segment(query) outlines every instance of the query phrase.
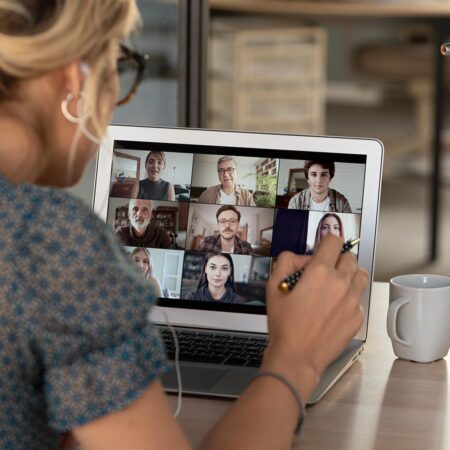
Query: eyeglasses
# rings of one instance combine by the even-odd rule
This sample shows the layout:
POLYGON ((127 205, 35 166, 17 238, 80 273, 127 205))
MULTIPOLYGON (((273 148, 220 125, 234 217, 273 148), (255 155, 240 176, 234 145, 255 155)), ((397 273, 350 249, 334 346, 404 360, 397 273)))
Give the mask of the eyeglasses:
POLYGON ((219 219, 218 222, 219 225, 224 226, 228 224, 232 225, 236 225, 239 222, 238 219, 232 218, 230 219, 219 219))
POLYGON ((226 169, 218 169, 217 172, 221 175, 223 175, 225 172, 229 174, 233 174, 235 170, 235 168, 231 167, 230 167, 226 169))
POLYGON ((142 54, 129 48, 124 45, 120 45, 121 54, 117 63, 117 69, 119 77, 119 84, 120 88, 119 95, 119 99, 116 104, 117 107, 125 104, 132 100, 136 93, 143 79, 146 66, 146 64, 151 57, 147 54, 142 54))

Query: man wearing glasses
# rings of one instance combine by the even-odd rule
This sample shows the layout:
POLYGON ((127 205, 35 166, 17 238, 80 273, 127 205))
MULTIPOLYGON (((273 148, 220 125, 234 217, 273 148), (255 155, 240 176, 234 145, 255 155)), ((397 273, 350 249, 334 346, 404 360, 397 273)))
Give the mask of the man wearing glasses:
POLYGON ((196 250, 204 252, 225 253, 232 253, 237 254, 252 255, 253 251, 250 243, 241 239, 237 236, 241 215, 239 211, 232 205, 224 205, 217 211, 216 216, 219 232, 218 236, 206 236, 202 241, 196 250))
POLYGON ((208 188, 202 193, 198 199, 198 202, 205 203, 210 203, 228 205, 251 206, 256 206, 253 197, 252 193, 236 184, 237 176, 237 166, 233 156, 223 156, 218 159, 217 166, 217 170, 220 184, 208 188))

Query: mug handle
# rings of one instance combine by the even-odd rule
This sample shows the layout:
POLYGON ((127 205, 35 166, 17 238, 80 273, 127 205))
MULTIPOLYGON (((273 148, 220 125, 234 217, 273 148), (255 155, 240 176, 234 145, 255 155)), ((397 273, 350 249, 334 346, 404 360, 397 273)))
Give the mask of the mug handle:
POLYGON ((398 336, 396 326, 398 313, 401 308, 411 302, 409 299, 404 297, 399 297, 390 303, 388 311, 387 320, 387 332, 390 339, 398 343, 409 347, 412 342, 402 339, 398 336))

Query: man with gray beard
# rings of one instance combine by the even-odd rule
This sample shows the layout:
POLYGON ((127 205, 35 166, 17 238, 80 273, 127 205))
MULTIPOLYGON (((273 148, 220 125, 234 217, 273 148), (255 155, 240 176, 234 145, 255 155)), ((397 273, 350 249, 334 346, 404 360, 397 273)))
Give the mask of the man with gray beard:
POLYGON ((164 228, 151 224, 151 216, 152 208, 150 200, 132 199, 129 202, 128 216, 131 223, 127 226, 120 227, 116 232, 126 246, 142 247, 171 249, 173 246, 170 236, 164 228))

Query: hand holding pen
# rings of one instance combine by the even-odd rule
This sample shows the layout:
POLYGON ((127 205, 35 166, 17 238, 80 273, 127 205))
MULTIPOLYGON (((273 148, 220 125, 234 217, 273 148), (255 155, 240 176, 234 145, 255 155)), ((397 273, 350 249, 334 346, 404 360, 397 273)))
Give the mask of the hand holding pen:
POLYGON ((269 344, 263 358, 263 369, 273 369, 273 365, 279 367, 294 380, 298 380, 298 389, 304 397, 308 398, 308 389, 312 387, 304 377, 314 376, 316 384, 324 370, 340 353, 360 328, 365 316, 361 307, 361 296, 368 286, 369 278, 366 270, 358 268, 356 258, 347 252, 342 254, 343 240, 330 234, 321 239, 313 257, 286 252, 281 253, 267 283, 266 292, 266 302, 268 316, 269 344), (301 270, 306 264, 307 266, 301 280, 293 290, 287 293, 279 289, 279 284, 291 273, 301 270))
MULTIPOLYGON (((300 270, 295 272, 284 279, 280 282, 278 286, 280 290, 287 293, 292 290, 301 277, 304 271, 304 267, 300 270)), ((341 254, 350 251, 360 240, 360 238, 353 238, 355 239, 350 239, 345 242, 344 243, 341 250, 341 254)))

